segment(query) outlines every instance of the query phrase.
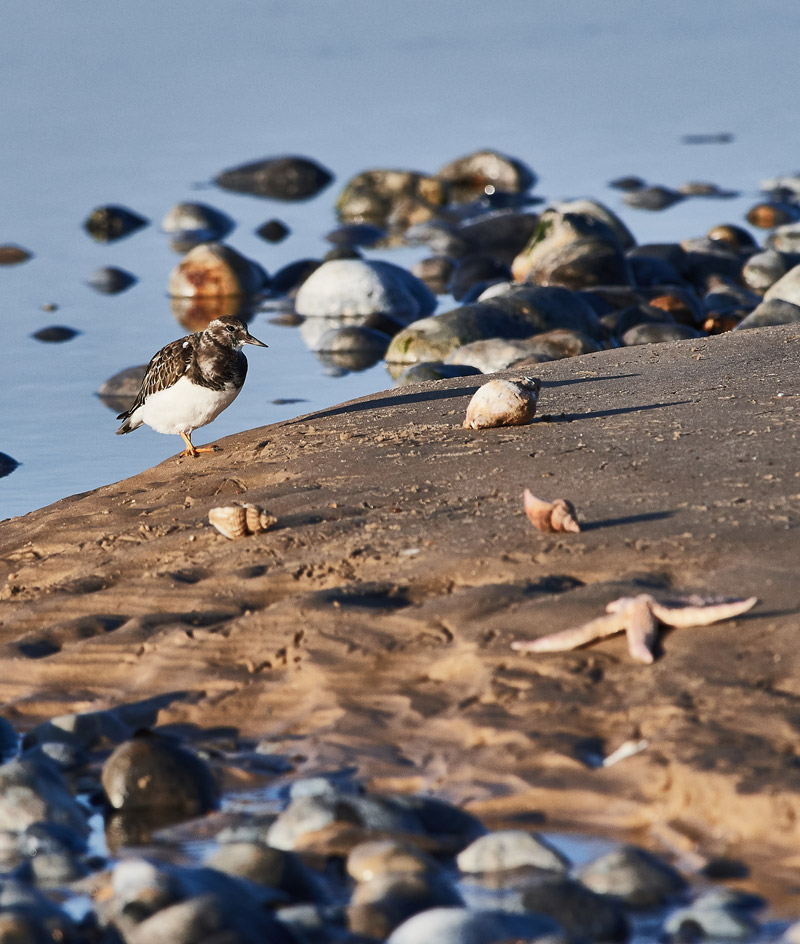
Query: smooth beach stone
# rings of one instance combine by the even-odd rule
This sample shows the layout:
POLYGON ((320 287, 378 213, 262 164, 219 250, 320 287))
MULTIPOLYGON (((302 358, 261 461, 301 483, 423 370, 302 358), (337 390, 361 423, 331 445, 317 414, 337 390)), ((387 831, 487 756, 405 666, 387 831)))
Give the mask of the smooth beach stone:
POLYGON ((308 317, 335 317, 384 313, 407 323, 429 314, 436 309, 436 298, 424 284, 405 269, 390 263, 355 259, 330 261, 323 264, 308 277, 297 292, 295 307, 298 314, 308 317))
POLYGON ((483 149, 450 161, 438 170, 436 176, 448 184, 451 200, 462 203, 471 201, 483 194, 498 191, 513 193, 521 193, 530 189, 535 185, 537 178, 534 172, 521 160, 490 149, 483 149))
POLYGON ((438 797, 425 795, 401 795, 391 797, 392 802, 402 809, 409 811, 417 820, 429 839, 438 840, 443 849, 454 845, 459 849, 476 838, 486 833, 486 828, 477 817, 456 805, 438 797))
POLYGON ((707 896, 703 895, 687 907, 676 910, 667 917, 663 929, 669 935, 679 935, 686 929, 696 929, 700 931, 704 939, 731 941, 749 941, 757 935, 759 929, 757 921, 748 912, 752 909, 737 907, 734 901, 726 901, 712 893, 707 896))
POLYGON ((705 197, 721 199, 730 199, 740 195, 738 191, 728 190, 724 189, 715 183, 706 181, 689 181, 682 184, 677 188, 679 193, 685 196, 694 197, 705 197))
POLYGON ((512 315, 530 327, 525 336, 561 328, 579 331, 597 340, 602 340, 602 329, 594 310, 582 295, 559 286, 544 286, 510 283, 493 285, 479 297, 479 303, 512 315))
POLYGON ((758 248, 758 244, 751 234, 745 228, 731 224, 718 224, 710 229, 706 235, 711 239, 729 244, 735 249, 739 251, 746 250, 754 250, 758 248))
POLYGON ((295 849, 303 837, 333 824, 343 822, 367 831, 376 831, 394 833, 423 834, 422 826, 417 816, 397 803, 394 798, 374 796, 356 796, 335 792, 300 796, 292 800, 288 807, 279 815, 267 832, 267 842, 275 848, 289 851, 295 849))
POLYGON ((771 286, 767 290, 762 297, 767 302, 777 299, 789 302, 796 305, 800 304, 800 265, 795 265, 790 269, 771 286))
POLYGON ((752 255, 747 259, 742 268, 742 280, 749 289, 762 295, 783 276, 789 271, 790 266, 786 255, 773 249, 767 249, 752 255))
POLYGON ((386 237, 386 230, 380 227, 365 223, 350 223, 341 225, 326 234, 324 238, 335 246, 352 247, 371 247, 386 237))
POLYGON ((194 246, 171 272, 168 285, 168 295, 180 297, 211 296, 238 296, 252 294, 264 288, 268 281, 266 273, 258 263, 248 259, 230 247, 221 243, 209 242, 194 246))
POLYGON ((646 290, 642 292, 646 300, 646 307, 649 311, 660 310, 669 314, 676 322, 696 327, 701 327, 706 313, 704 306, 694 289, 689 286, 662 286, 658 289, 646 290))
POLYGON ((662 323, 674 324, 675 320, 669 312, 657 307, 645 304, 641 304, 615 311, 601 317, 601 322, 611 336, 619 338, 627 331, 635 326, 645 324, 662 323))
POLYGON ((767 326, 800 323, 800 306, 780 298, 775 298, 763 302, 754 309, 735 326, 734 330, 743 330, 767 326))
POLYGON ((521 891, 520 902, 527 911, 550 917, 560 925, 569 938, 608 942, 626 942, 630 935, 629 921, 620 903, 611 898, 595 893, 577 881, 564 877, 547 877, 537 881, 521 891))
POLYGON ((114 375, 102 384, 97 393, 103 404, 118 413, 123 411, 129 407, 137 395, 148 366, 148 364, 127 368, 114 375))
POLYGON ((8 454, 0 452, 0 478, 10 475, 19 465, 20 463, 8 454))
POLYGON ((658 211, 666 209, 685 199, 684 195, 678 191, 659 185, 650 185, 623 193, 622 200, 626 205, 636 209, 642 209, 652 211, 658 211))
POLYGON ((31 337, 39 341, 47 343, 60 343, 68 341, 79 335, 81 332, 70 327, 57 325, 53 325, 40 329, 32 334, 31 337))
POLYGON ((733 309, 746 309, 750 310, 760 303, 762 299, 760 295, 745 288, 739 284, 730 280, 717 277, 709 280, 708 284, 709 288, 702 300, 703 306, 707 313, 722 312, 733 309))
POLYGON ((706 335, 689 326, 675 323, 658 323, 657 322, 636 325, 630 328, 621 335, 621 343, 626 346, 668 342, 702 337, 706 335))
POLYGON ((2 244, 0 247, 0 266, 7 266, 20 264, 29 260, 33 257, 31 252, 24 248, 14 244, 2 244))
POLYGON ((415 263, 411 270, 412 274, 425 283, 434 294, 446 294, 447 286, 455 265, 454 260, 447 256, 432 256, 415 263))
POLYGON ((787 224, 787 225, 779 227, 769 234, 765 242, 767 247, 782 252, 795 254, 800 253, 800 225, 796 224, 787 224))
POLYGON ((255 233, 264 240, 270 243, 276 244, 281 242, 287 238, 291 232, 290 228, 282 221, 278 219, 272 219, 265 222, 255 229, 255 233))
POLYGON ((129 726, 125 724, 114 710, 68 714, 55 717, 48 721, 38 725, 24 736, 22 746, 26 749, 35 745, 50 742, 64 742, 84 750, 90 750, 111 744, 117 744, 131 737, 132 732, 129 726))
POLYGON ((497 210, 465 219, 458 227, 456 231, 460 238, 466 241, 476 251, 490 256, 499 262, 510 265, 515 257, 522 251, 532 237, 539 222, 539 214, 514 210, 497 210))
POLYGON ((96 270, 88 277, 88 284, 98 293, 111 295, 120 293, 129 288, 137 282, 137 277, 119 267, 107 266, 96 270))
POLYGON ((681 272, 686 279, 695 286, 704 286, 710 277, 722 277, 735 281, 739 279, 744 258, 742 254, 733 249, 730 245, 707 237, 682 240, 680 244, 686 253, 681 264, 681 272))
POLYGON ((458 944, 497 944, 514 941, 532 942, 550 935, 557 935, 560 929, 556 923, 544 915, 511 914, 503 911, 471 910, 464 908, 435 908, 415 914, 396 928, 386 940, 386 944, 458 944))
POLYGON ((407 196, 399 198, 393 203, 389 212, 385 219, 385 225, 395 245, 400 239, 400 235, 411 226, 434 219, 438 210, 437 206, 433 205, 418 197, 407 196))
POLYGON ((800 208, 795 204, 771 201, 767 202, 761 202, 751 207, 745 215, 746 220, 753 226, 764 229, 770 229, 796 222, 800 217, 800 208))
POLYGON ((95 208, 83 224, 85 229, 97 242, 111 242, 129 235, 141 228, 149 224, 149 220, 135 212, 125 207, 117 205, 106 205, 95 208))
POLYGON ((479 283, 500 282, 507 282, 511 277, 511 271, 508 265, 499 262, 487 255, 473 254, 459 259, 454 266, 447 288, 448 292, 458 301, 462 300, 472 287, 479 283))
POLYGON ((633 285, 640 288, 672 284, 677 285, 684 282, 683 278, 677 269, 667 260, 640 254, 633 254, 629 253, 627 257, 633 285))
POLYGON ((463 376, 479 375, 483 373, 479 368, 461 364, 450 364, 439 361, 433 361, 414 364, 404 370, 401 365, 387 364, 388 371, 395 379, 395 386, 399 387, 463 376), (396 376, 395 371, 399 371, 396 376))
POLYGON ((204 761, 171 739, 144 731, 118 746, 103 764, 101 781, 106 796, 112 808, 122 810, 167 810, 189 816, 197 815, 217 807, 218 791, 212 773, 204 761))
POLYGON ((406 874, 397 875, 385 874, 356 885, 348 907, 348 927, 352 932, 383 940, 401 923, 417 913, 436 907, 458 907, 464 904, 462 897, 442 874, 406 874))
POLYGON ((506 369, 521 361, 536 359, 541 363, 553 359, 549 356, 540 354, 535 345, 533 338, 527 339, 508 340, 501 338, 491 338, 468 343, 449 354, 446 363, 461 366, 470 366, 485 374, 492 373, 506 369))
POLYGON ((393 839, 360 842, 349 852, 346 862, 346 872, 358 882, 370 881, 378 876, 386 874, 417 874, 429 872, 434 873, 441 871, 441 864, 425 852, 412 844, 393 839))
POLYGON ((71 794, 65 780, 55 765, 40 756, 31 756, 9 761, 0 767, 0 829, 20 832, 37 822, 50 822, 67 827, 83 835, 87 835, 89 831, 87 815, 71 794))
POLYGON ((333 354, 355 355, 373 363, 381 358, 385 352, 391 339, 388 334, 367 327, 356 325, 348 325, 326 331, 318 340, 314 348, 315 352, 323 352, 333 354))
POLYGON ((286 201, 298 201, 314 197, 332 182, 333 176, 331 172, 315 161, 305 157, 289 155, 262 159, 242 164, 219 173, 213 181, 225 190, 286 201))
MULTIPOLYGON (((401 202, 410 198, 417 207, 439 207, 447 201, 447 185, 433 176, 413 171, 390 169, 372 169, 358 173, 347 182, 336 202, 336 212, 341 222, 368 223, 382 227, 401 202)), ((402 217, 409 223, 411 207, 407 205, 402 217)), ((402 215, 395 213, 395 224, 400 224, 402 215)))
POLYGON ((656 907, 667 903, 671 898, 684 892, 687 888, 687 883, 676 869, 646 850, 633 846, 624 846, 597 859, 578 870, 576 877, 587 887, 598 894, 614 896, 632 907, 641 908, 656 907))
POLYGON ((173 248, 181 252, 185 252, 202 242, 219 241, 229 234, 235 227, 233 219, 222 211, 201 202, 182 202, 173 206, 164 217, 161 225, 162 231, 170 236, 173 248))
POLYGON ((274 848, 258 842, 232 842, 219 844, 204 862, 206 866, 235 877, 247 879, 258 884, 280 890, 298 900, 319 899, 324 897, 322 882, 295 854, 274 848))
POLYGON ((404 241, 407 245, 414 246, 423 245, 436 255, 448 258, 454 261, 475 251, 477 247, 468 236, 464 234, 462 226, 452 220, 433 219, 410 227, 404 234, 404 241))
POLYGON ((539 835, 522 830, 503 830, 490 833, 477 839, 457 855, 456 863, 461 873, 485 873, 503 871, 528 866, 560 872, 566 872, 570 866, 569 860, 549 843, 539 835))
POLYGON ((322 261, 318 259, 301 259, 288 264, 275 272, 270 281, 270 289, 273 294, 286 295, 296 292, 312 273, 322 266, 322 261))

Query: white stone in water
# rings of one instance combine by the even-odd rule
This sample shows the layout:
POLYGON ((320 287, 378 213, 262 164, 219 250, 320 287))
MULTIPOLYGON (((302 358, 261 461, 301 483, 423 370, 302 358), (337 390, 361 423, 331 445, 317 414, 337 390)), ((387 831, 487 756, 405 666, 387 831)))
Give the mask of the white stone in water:
POLYGON ((558 931, 558 925, 545 915, 512 914, 498 911, 477 911, 454 907, 450 908, 433 908, 416 914, 396 927, 385 944, 473 944, 488 944, 515 939, 532 940, 558 931))
POLYGON ((298 314, 308 317, 333 317, 364 316, 381 313, 409 322, 431 314, 436 308, 436 298, 423 282, 401 267, 385 262, 354 259, 341 259, 326 262, 311 274, 298 291, 295 302, 295 308, 298 314))
POLYGON ((499 872, 526 866, 531 866, 561 873, 566 872, 570 865, 569 860, 543 838, 533 833, 521 830, 504 830, 491 833, 476 840, 459 853, 455 862, 462 873, 482 873, 499 872))

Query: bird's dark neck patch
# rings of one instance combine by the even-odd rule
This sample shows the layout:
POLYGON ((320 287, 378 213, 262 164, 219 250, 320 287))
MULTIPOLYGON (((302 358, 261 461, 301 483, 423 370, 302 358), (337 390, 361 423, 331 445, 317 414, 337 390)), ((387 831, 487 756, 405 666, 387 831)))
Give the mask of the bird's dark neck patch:
POLYGON ((247 360, 242 352, 228 345, 222 344, 212 338, 201 336, 186 375, 193 384, 216 390, 220 390, 229 386, 241 387, 244 382, 247 371, 247 360))

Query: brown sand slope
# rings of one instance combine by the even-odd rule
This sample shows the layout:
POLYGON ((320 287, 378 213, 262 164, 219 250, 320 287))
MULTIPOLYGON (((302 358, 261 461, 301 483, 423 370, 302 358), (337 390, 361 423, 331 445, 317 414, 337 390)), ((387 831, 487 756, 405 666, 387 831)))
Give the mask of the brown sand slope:
POLYGON ((800 378, 800 329, 793 326, 608 352, 541 365, 540 418, 527 427, 468 432, 460 426, 475 378, 385 392, 277 426, 253 430, 222 441, 224 451, 195 460, 169 460, 130 479, 0 524, 0 693, 7 717, 24 727, 43 717, 172 694, 158 721, 230 726, 247 736, 268 737, 302 764, 353 765, 376 782, 438 791, 487 813, 537 809, 607 825, 659 821, 720 840, 800 840, 800 577, 800 378), (754 611, 731 622, 663 634, 663 655, 651 668, 630 661, 622 636, 567 654, 523 656, 510 651, 509 641, 574 625, 599 615, 606 601, 645 586, 662 599, 689 592, 761 598, 754 611), (275 530, 232 543, 207 524, 208 508, 238 500, 260 503, 281 519, 275 530), (569 497, 586 525, 578 535, 540 535, 522 515, 523 488, 547 498, 569 497), (628 739, 647 739, 647 750, 609 769, 593 770, 583 762, 592 752, 609 753, 628 739))

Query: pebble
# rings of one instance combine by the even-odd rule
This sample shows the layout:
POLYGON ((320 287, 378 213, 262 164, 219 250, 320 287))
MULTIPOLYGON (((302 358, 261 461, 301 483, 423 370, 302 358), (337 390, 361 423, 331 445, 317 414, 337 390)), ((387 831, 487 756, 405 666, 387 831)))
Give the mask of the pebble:
POLYGON ((227 245, 214 242, 209 242, 194 246, 171 272, 167 292, 172 296, 183 297, 212 296, 235 297, 254 294, 264 288, 269 281, 266 273, 258 263, 245 257, 227 245))
POLYGON ((447 356, 446 364, 460 366, 470 366, 485 374, 504 370, 522 361, 537 360, 542 363, 553 358, 540 354, 533 339, 506 340, 502 338, 491 338, 467 343, 447 356))
POLYGON ((411 270, 414 275, 426 284, 434 294, 445 294, 455 265, 454 260, 447 256, 433 256, 424 259, 414 264, 411 270))
POLYGON ((348 855, 346 862, 347 873, 358 882, 366 882, 385 874, 408 874, 435 873, 441 870, 440 864, 425 852, 412 844, 392 839, 363 842, 354 847, 348 855))
POLYGON ((566 872, 570 866, 569 860, 542 837, 536 834, 521 830, 505 830, 490 833, 478 839, 457 855, 456 862, 462 873, 481 873, 502 871, 528 866, 559 872, 566 872))
POLYGON ((591 941, 622 942, 627 941, 630 935, 630 922, 621 904, 613 899, 596 893, 575 880, 565 877, 545 877, 526 887, 520 894, 520 902, 527 911, 548 916, 558 923, 570 939, 586 939, 591 941))
POLYGON ((529 424, 536 412, 540 384, 537 378, 520 378, 515 380, 496 379, 483 384, 476 392, 468 403, 463 428, 480 429, 524 425, 529 424))
POLYGON ((113 746, 129 738, 132 732, 129 726, 123 722, 115 710, 93 712, 73 713, 58 716, 31 729, 23 738, 23 749, 54 742, 65 743, 82 750, 91 750, 113 746))
POLYGON ((547 935, 558 935, 559 927, 555 922, 542 915, 511 914, 503 911, 473 910, 462 908, 434 908, 416 914, 397 927, 386 940, 386 944, 451 944, 497 944, 501 942, 520 941, 528 942, 543 938, 547 935))
POLYGON ((339 219, 344 223, 365 223, 381 227, 387 227, 391 218, 391 229, 403 229, 433 215, 435 208, 443 205, 447 198, 447 185, 434 176, 413 171, 388 169, 374 169, 361 172, 348 181, 336 202, 336 209, 339 219))
POLYGON ((447 291, 458 301, 463 300, 473 287, 479 284, 483 284, 485 289, 490 283, 501 282, 507 283, 511 277, 511 271, 509 265, 499 262, 489 255, 475 254, 464 257, 457 261, 452 270, 447 286, 447 291))
POLYGON ((270 284, 270 289, 274 294, 285 295, 296 293, 313 272, 321 266, 321 261, 316 259, 302 259, 288 264, 273 274, 270 284))
POLYGON ((796 254, 800 253, 800 225, 796 224, 787 224, 776 229, 767 237, 766 242, 767 247, 783 252, 796 254))
POLYGON ((132 274, 118 267, 109 266, 97 269, 88 277, 88 284, 96 291, 102 294, 119 294, 132 286, 137 282, 137 278, 132 274))
POLYGON ((234 228, 235 224, 232 218, 220 210, 201 202, 183 202, 175 205, 166 213, 161 225, 162 231, 170 236, 171 245, 177 252, 186 252, 200 243, 223 240, 234 228))
POLYGON ((524 193, 535 185, 537 177, 530 167, 522 161, 494 150, 484 149, 453 160, 439 169, 436 176, 447 183, 451 200, 462 203, 472 201, 484 194, 498 191, 506 193, 524 193))
POLYGON ((323 362, 351 371, 363 370, 372 366, 382 358, 391 340, 390 335, 368 327, 356 325, 349 325, 332 328, 324 332, 318 339, 313 349, 323 362))
POLYGON ((125 207, 117 205, 105 205, 95 208, 83 224, 85 229, 93 239, 99 242, 111 242, 130 235, 150 223, 148 219, 125 207))
POLYGON ((658 211, 666 209, 685 199, 684 195, 678 191, 659 185, 641 187, 635 190, 630 190, 624 193, 622 199, 625 204, 633 208, 654 211, 658 211))
POLYGON ((290 228, 282 221, 278 219, 271 219, 260 225, 255 231, 258 236, 268 242, 276 244, 281 242, 287 238, 291 232, 290 228))
POLYGON ((790 266, 786 255, 773 249, 767 249, 750 256, 742 267, 742 279, 747 287, 762 295, 783 276, 788 272, 790 266))
POLYGON ((40 756, 34 757, 29 756, 11 760, 0 766, 0 829, 20 833, 36 822, 48 822, 67 827, 83 835, 88 835, 88 825, 86 813, 73 797, 62 775, 55 765, 40 756))
POLYGON ((687 884, 679 872, 648 851, 628 844, 597 859, 578 870, 577 876, 584 885, 598 894, 614 896, 633 908, 648 908, 664 905, 671 899, 686 892, 687 884))
POLYGON ((775 298, 763 302, 754 309, 735 326, 734 330, 741 330, 776 325, 800 323, 800 306, 780 298, 775 298))
POLYGON ((116 413, 126 410, 137 396, 148 365, 145 364, 127 368, 114 375, 103 383, 96 394, 104 404, 116 413))
POLYGON ((689 928, 698 930, 704 938, 715 940, 740 941, 751 940, 758 932, 758 923, 750 913, 760 903, 749 895, 738 902, 736 897, 720 896, 713 892, 699 897, 690 906, 677 910, 669 915, 664 924, 664 931, 671 935, 679 935, 689 928))
POLYGON ((295 306, 297 313, 307 317, 330 317, 363 316, 382 313, 407 323, 428 315, 436 309, 436 298, 425 285, 407 270, 387 262, 344 259, 326 262, 309 275, 297 292, 295 306))
POLYGON ((257 196, 287 201, 297 201, 313 198, 333 181, 332 173, 314 160, 298 156, 281 156, 249 162, 226 170, 217 175, 214 182, 224 189, 257 196))
POLYGON ((324 238, 336 246, 345 247, 371 247, 385 238, 387 234, 384 228, 365 223, 351 223, 342 225, 327 233, 324 238))
MULTIPOLYGON (((477 375, 483 373, 479 368, 466 365, 458 365, 437 361, 418 363, 404 369, 400 366, 396 378, 395 386, 403 386, 464 376, 477 375)), ((387 368, 394 377, 393 371, 397 371, 399 365, 388 364, 387 368)))
POLYGON ((0 266, 7 266, 20 264, 29 260, 33 257, 31 252, 24 248, 14 244, 2 244, 0 247, 0 266))
POLYGON ((800 207, 794 204, 771 202, 762 202, 752 207, 746 214, 747 221, 757 228, 770 229, 796 222, 800 219, 800 207))
POLYGON ((624 332, 621 336, 622 344, 628 346, 676 341, 706 336, 703 333, 687 325, 664 322, 654 322, 635 325, 624 332))
POLYGON ((462 897, 443 874, 420 874, 402 873, 379 875, 370 880, 358 883, 353 892, 348 909, 348 925, 351 932, 383 940, 401 923, 415 914, 437 907, 458 907, 464 904, 462 897))
POLYGON ((144 731, 116 747, 104 764, 101 777, 102 786, 109 803, 114 809, 130 811, 168 811, 178 818, 198 815, 214 808, 218 801, 218 791, 212 774, 206 763, 172 739, 144 731))
POLYGON ((791 268, 768 288, 763 295, 764 301, 770 301, 778 299, 796 304, 800 304, 800 265, 796 265, 791 268))
POLYGON ((323 900, 326 896, 323 882, 293 853, 273 848, 262 842, 237 842, 221 843, 205 860, 206 866, 236 877, 243 878, 261 885, 285 892, 293 900, 323 900))
POLYGON ((82 332, 67 326, 53 325, 38 330, 30 336, 39 341, 47 343, 61 343, 71 340, 82 332))
POLYGON ((19 466, 19 462, 6 453, 0 452, 0 479, 10 474, 19 466))

